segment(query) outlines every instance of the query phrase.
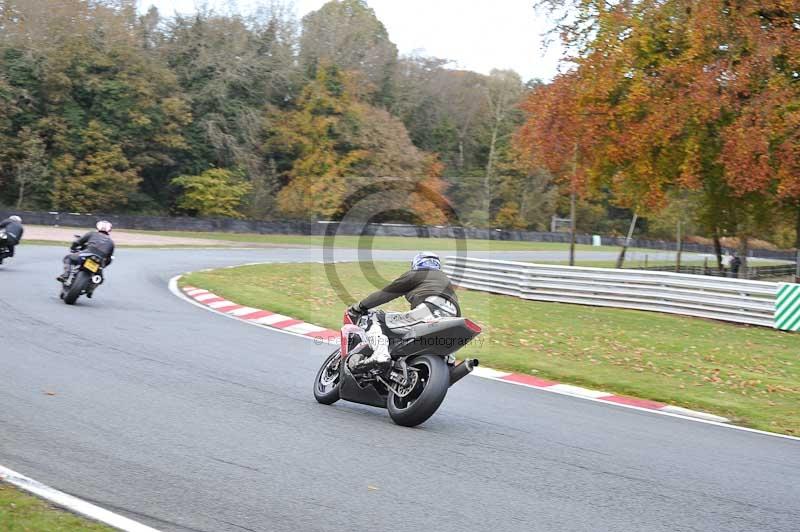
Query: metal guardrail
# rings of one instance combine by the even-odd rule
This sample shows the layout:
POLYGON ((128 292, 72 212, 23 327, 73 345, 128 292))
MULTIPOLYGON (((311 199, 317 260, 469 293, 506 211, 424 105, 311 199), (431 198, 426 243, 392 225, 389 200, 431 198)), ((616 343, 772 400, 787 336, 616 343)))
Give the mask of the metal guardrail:
MULTIPOLYGON (((794 263, 788 263, 784 265, 764 266, 757 266, 747 267, 743 278, 755 280, 773 278, 794 277, 798 266, 794 263)), ((719 271, 716 267, 706 266, 681 265, 679 273, 695 275, 702 275, 718 277, 726 277, 733 278, 735 277, 729 270, 719 271)), ((671 272, 675 272, 675 266, 647 266, 632 268, 637 270, 671 272)))
POLYGON ((644 310, 714 319, 747 324, 774 327, 774 313, 778 284, 769 282, 694 276, 694 275, 637 270, 594 268, 536 264, 520 262, 448 257, 444 270, 457 286, 532 300, 644 310))

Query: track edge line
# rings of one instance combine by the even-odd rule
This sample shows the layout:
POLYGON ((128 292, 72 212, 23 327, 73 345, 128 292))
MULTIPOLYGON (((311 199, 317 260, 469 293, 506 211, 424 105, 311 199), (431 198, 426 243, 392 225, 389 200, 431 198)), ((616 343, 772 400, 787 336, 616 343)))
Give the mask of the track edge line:
POLYGON ((18 488, 74 513, 125 532, 159 532, 158 530, 115 513, 46 485, 10 469, 0 465, 0 479, 18 488))

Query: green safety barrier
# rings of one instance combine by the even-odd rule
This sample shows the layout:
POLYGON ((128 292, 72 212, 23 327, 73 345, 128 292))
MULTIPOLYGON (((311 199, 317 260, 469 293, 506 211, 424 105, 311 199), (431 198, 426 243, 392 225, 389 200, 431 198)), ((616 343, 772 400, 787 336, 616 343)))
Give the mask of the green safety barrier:
POLYGON ((800 331, 800 284, 781 283, 778 290, 775 308, 775 328, 787 331, 800 331))

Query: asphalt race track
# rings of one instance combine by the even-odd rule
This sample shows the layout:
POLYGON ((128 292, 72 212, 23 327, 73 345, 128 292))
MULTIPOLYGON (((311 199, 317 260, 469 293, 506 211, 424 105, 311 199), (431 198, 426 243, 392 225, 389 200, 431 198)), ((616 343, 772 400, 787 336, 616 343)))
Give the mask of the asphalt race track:
MULTIPOLYGON (((452 388, 441 411, 417 430, 395 426, 384 411, 341 402, 329 407, 317 404, 312 395, 313 376, 330 348, 288 335, 253 327, 207 312, 178 299, 167 290, 168 278, 185 271, 257 261, 321 260, 317 250, 122 250, 95 298, 67 308, 56 295, 62 248, 23 246, 17 258, 0 267, 0 465, 164 531, 574 531, 800 531, 800 442, 602 404, 472 377, 452 388)), ((379 258, 407 258, 412 252, 374 253, 379 258)), ((554 259, 557 251, 530 255, 554 259)), ((339 258, 354 257, 354 252, 342 251, 339 258)))

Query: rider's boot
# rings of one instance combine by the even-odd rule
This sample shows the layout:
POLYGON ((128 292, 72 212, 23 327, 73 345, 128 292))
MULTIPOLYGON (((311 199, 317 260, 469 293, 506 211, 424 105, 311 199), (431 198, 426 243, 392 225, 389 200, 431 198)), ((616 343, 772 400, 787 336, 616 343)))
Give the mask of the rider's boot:
POLYGON ((366 332, 367 339, 373 353, 370 357, 362 360, 359 364, 359 368, 368 369, 377 368, 390 365, 391 357, 389 353, 389 341, 387 336, 383 332, 379 321, 373 317, 372 325, 366 332))
POLYGON ((69 269, 66 265, 65 268, 63 272, 55 279, 62 284, 66 283, 69 277, 69 269))
POLYGON ((71 266, 66 260, 65 260, 62 274, 57 277, 56 280, 61 283, 66 283, 69 277, 71 266))

